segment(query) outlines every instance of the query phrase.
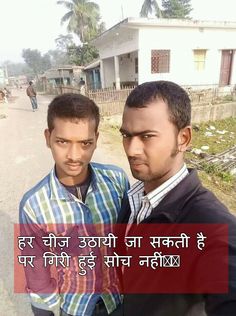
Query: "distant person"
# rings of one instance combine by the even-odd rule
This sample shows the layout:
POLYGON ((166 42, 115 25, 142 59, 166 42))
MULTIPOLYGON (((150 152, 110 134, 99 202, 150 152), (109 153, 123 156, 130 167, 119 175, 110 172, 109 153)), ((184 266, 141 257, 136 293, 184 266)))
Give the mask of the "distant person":
POLYGON ((8 103, 8 98, 10 94, 10 92, 5 86, 3 90, 4 96, 4 102, 7 103, 8 103))
POLYGON ((85 81, 81 76, 79 84, 80 89, 80 93, 84 95, 85 95, 85 81))
POLYGON ((4 100, 4 98, 5 94, 4 94, 3 90, 0 90, 0 95, 2 100, 4 100))
POLYGON ((85 81, 81 76, 79 84, 81 85, 85 85, 85 81))
POLYGON ((31 103, 33 111, 37 110, 38 108, 37 100, 36 96, 36 92, 33 86, 33 82, 31 81, 29 81, 29 85, 26 90, 26 94, 29 96, 31 103))

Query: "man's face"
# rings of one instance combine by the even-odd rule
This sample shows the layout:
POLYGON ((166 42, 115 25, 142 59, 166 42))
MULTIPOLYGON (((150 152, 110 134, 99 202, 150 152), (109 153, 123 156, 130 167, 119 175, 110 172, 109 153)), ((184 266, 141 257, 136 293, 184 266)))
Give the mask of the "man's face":
POLYGON ((61 182, 66 185, 71 185, 80 183, 84 181, 88 174, 88 165, 96 147, 98 135, 95 129, 96 124, 95 120, 85 119, 78 119, 72 120, 57 118, 54 119, 54 128, 50 133, 48 129, 44 131, 47 145, 51 150, 56 166, 57 175, 60 181, 61 182))
POLYGON ((189 127, 185 130, 179 132, 174 124, 170 122, 169 117, 168 107, 164 101, 160 100, 156 100, 144 108, 133 108, 125 107, 123 118, 122 126, 120 130, 123 136, 123 145, 128 158, 131 170, 134 177, 144 182, 146 194, 151 191, 175 174, 183 166, 183 153, 186 149, 191 137, 191 132, 189 127))

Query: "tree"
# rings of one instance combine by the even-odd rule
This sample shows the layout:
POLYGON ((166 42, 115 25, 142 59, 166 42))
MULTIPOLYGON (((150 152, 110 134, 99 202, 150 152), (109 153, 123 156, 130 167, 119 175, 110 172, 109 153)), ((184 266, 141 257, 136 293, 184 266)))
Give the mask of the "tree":
POLYGON ((149 14, 155 13, 156 17, 161 18, 162 16, 162 12, 158 5, 157 1, 155 0, 144 0, 140 13, 140 16, 143 17, 148 17, 149 14))
POLYGON ((60 34, 55 40, 57 49, 62 52, 67 52, 67 48, 71 45, 73 44, 73 38, 71 34, 67 34, 67 35, 60 34))
POLYGON ((100 21, 99 7, 97 3, 87 0, 60 0, 56 3, 61 4, 65 6, 69 11, 62 17, 61 22, 63 23, 68 22, 67 31, 71 31, 78 35, 82 43, 88 42, 92 37, 97 35, 99 28, 99 19, 100 21))
POLYGON ((50 55, 51 65, 53 67, 58 67, 58 66, 70 64, 70 59, 67 53, 68 52, 64 52, 57 49, 53 50, 49 50, 48 53, 50 55))
POLYGON ((97 49, 93 46, 89 44, 87 44, 76 46, 75 44, 68 47, 68 55, 69 53, 71 63, 74 63, 78 65, 85 65, 89 63, 95 59, 98 58, 98 53, 97 49))
POLYGON ((33 72, 32 71, 25 63, 16 63, 8 61, 6 61, 1 65, 4 67, 8 66, 7 67, 8 77, 23 75, 27 75, 33 72))
POLYGON ((192 10, 191 4, 191 0, 162 0, 162 4, 163 10, 162 9, 163 17, 166 18, 173 18, 186 19, 190 18, 189 15, 192 10))
POLYGON ((39 51, 35 49, 36 50, 27 49, 23 49, 22 53, 22 57, 23 57, 25 62, 32 70, 34 75, 37 76, 39 75, 37 74, 43 73, 43 72, 51 67, 50 57, 49 54, 46 54, 42 56, 40 52, 39 51))

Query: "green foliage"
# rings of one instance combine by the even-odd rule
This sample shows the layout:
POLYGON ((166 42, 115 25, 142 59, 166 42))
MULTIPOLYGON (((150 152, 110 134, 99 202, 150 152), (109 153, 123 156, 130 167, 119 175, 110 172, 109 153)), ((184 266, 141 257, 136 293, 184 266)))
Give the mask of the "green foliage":
POLYGON ((57 49, 58 50, 52 50, 48 51, 48 53, 50 56, 51 61, 51 65, 52 67, 56 67, 58 66, 70 64, 70 59, 67 53, 68 52, 64 52, 57 49))
MULTIPOLYGON (((211 155, 217 154, 226 150, 234 146, 236 142, 236 118, 231 118, 233 117, 222 120, 205 122, 198 125, 200 131, 193 130, 193 134, 191 146, 193 148, 200 148, 204 145, 208 145, 210 149, 206 152, 211 155), (216 130, 228 130, 228 133, 222 135, 218 133, 217 134, 216 130), (209 137, 204 133, 211 131, 213 136, 209 137), (209 126, 213 126, 217 129, 215 130, 208 130, 209 126)), ((191 153, 187 153, 188 158, 195 158, 195 156, 191 153)))
POLYGON ((155 17, 161 18, 162 16, 162 12, 158 5, 157 1, 155 0, 144 0, 140 13, 140 17, 147 17, 153 13, 157 16, 155 17))
POLYGON ((68 54, 70 58, 70 62, 79 65, 85 65, 89 63, 93 60, 97 58, 98 58, 98 53, 97 49, 93 46, 89 44, 88 44, 81 46, 77 46, 74 44, 69 47, 68 48, 68 54))
POLYGON ((225 102, 232 102, 233 100, 233 95, 225 95, 224 97, 223 95, 222 101, 225 102))
POLYGON ((169 18, 188 19, 189 17, 189 15, 192 10, 191 4, 191 0, 162 0, 162 6, 163 8, 162 13, 164 18, 169 18))
POLYGON ((73 44, 73 38, 71 34, 67 34, 67 35, 60 34, 55 40, 57 49, 62 52, 67 52, 68 47, 73 44))
POLYGON ((40 55, 42 54, 37 50, 32 50, 28 48, 29 49, 23 49, 22 53, 22 57, 23 57, 25 62, 32 71, 34 75, 38 76, 38 74, 43 73, 43 72, 51 67, 50 55, 48 53, 44 55, 40 55))
POLYGON ((63 23, 68 22, 67 31, 71 31, 78 35, 82 43, 85 43, 89 41, 94 37, 98 35, 102 28, 103 28, 104 24, 99 22, 100 18, 99 7, 97 3, 87 0, 61 0, 56 3, 61 4, 65 6, 69 11, 62 17, 61 22, 63 23))
POLYGON ((205 162, 200 164, 202 168, 206 173, 217 176, 222 180, 228 183, 232 183, 234 180, 234 176, 229 173, 230 172, 224 171, 223 171, 219 165, 213 164, 211 163, 209 164, 205 162))
POLYGON ((72 35, 70 34, 64 35, 60 34, 55 40, 57 49, 48 51, 48 53, 50 56, 51 62, 51 66, 54 67, 71 64, 71 59, 68 51, 70 46, 74 45, 72 35))
POLYGON ((32 74, 32 70, 24 63, 18 63, 8 62, 7 65, 8 75, 9 77, 22 75, 23 74, 27 75, 32 74))

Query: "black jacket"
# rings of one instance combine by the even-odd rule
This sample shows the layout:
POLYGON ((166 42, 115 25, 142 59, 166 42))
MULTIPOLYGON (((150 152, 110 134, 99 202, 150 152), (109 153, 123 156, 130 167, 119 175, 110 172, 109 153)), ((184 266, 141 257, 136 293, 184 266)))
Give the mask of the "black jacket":
MULTIPOLYGON (((201 316, 205 315, 214 316, 236 316, 236 217, 232 215, 222 203, 216 198, 214 194, 202 186, 195 170, 190 170, 189 175, 180 182, 175 188, 170 191, 160 203, 142 223, 209 223, 228 224, 229 232, 229 242, 228 246, 229 252, 229 294, 132 294, 124 294, 124 316, 201 316)), ((130 215, 130 207, 127 199, 124 204, 118 219, 118 223, 127 223, 130 215)), ((156 281, 146 279, 144 274, 139 276, 139 282, 143 282, 143 286, 148 283, 156 281)))

